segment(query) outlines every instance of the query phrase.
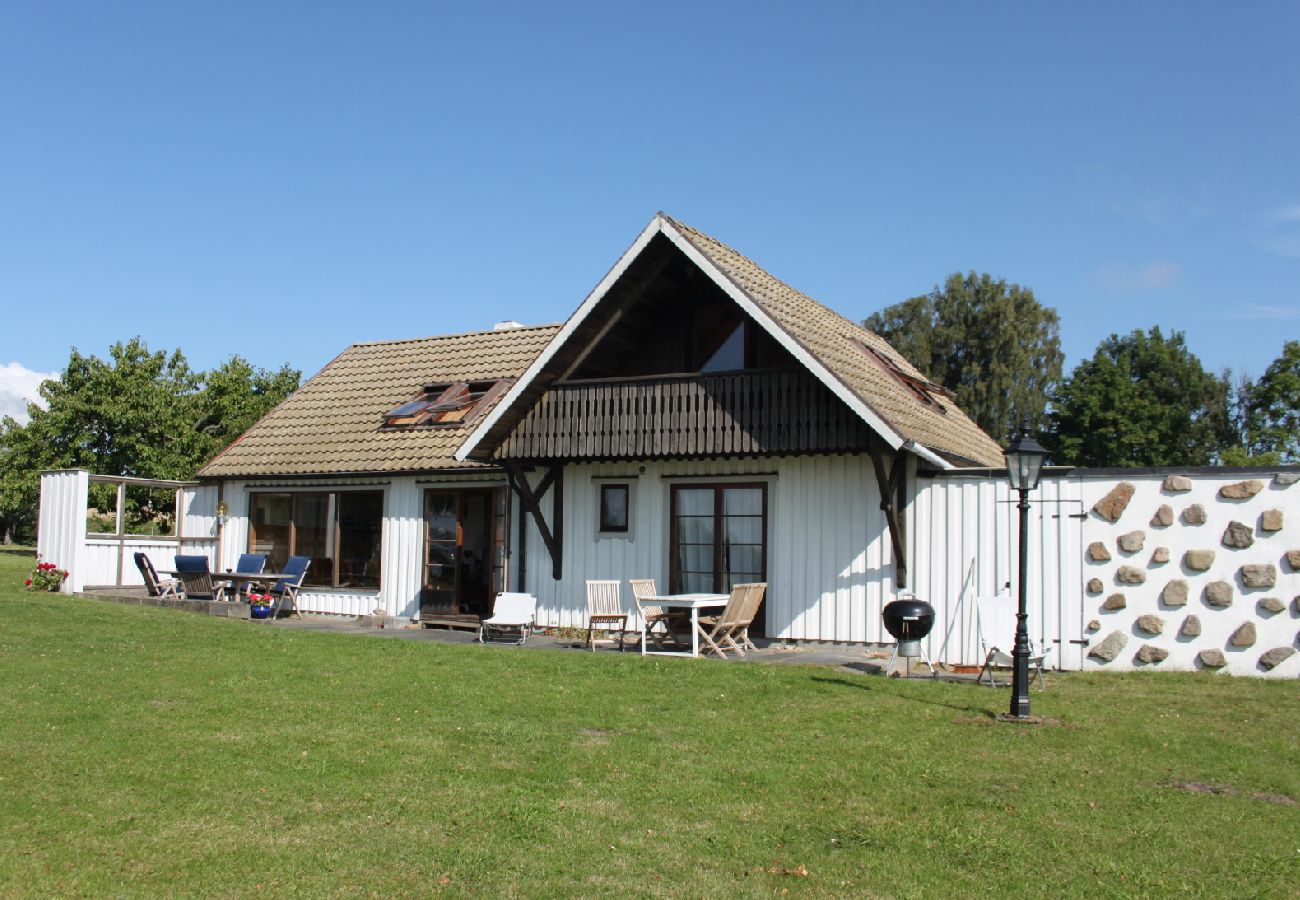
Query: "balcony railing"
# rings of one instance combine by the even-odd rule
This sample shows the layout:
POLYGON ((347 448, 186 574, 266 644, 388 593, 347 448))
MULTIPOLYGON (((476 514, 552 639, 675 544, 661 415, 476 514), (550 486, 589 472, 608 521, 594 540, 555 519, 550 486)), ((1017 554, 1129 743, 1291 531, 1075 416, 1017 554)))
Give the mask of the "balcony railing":
POLYGON ((869 428, 823 385, 803 370, 772 371, 559 383, 552 386, 496 452, 499 459, 622 459, 734 455, 756 455, 855 451, 868 447, 869 428))

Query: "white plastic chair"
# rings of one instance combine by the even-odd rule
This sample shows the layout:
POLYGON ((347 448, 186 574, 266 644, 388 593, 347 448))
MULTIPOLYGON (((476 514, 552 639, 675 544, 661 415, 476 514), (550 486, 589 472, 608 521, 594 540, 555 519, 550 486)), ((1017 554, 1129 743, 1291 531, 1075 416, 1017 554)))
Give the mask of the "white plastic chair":
MULTIPOLYGON (((986 657, 978 679, 982 684, 987 673, 989 687, 999 686, 993 675, 993 668, 1010 669, 1014 667, 1014 658, 1012 654, 1017 623, 1015 602, 1008 591, 1004 590, 993 596, 976 599, 977 627, 981 648, 986 657), (1004 643, 1007 649, 1002 649, 1004 643)), ((1041 689, 1045 689, 1044 661, 1051 648, 1040 651, 1031 644, 1029 662, 1030 669, 1036 669, 1041 689)))
POLYGON ((492 616, 481 621, 478 642, 485 643, 500 636, 513 636, 518 638, 513 643, 523 645, 535 622, 537 600, 533 595, 525 593, 502 592, 496 596, 492 616))

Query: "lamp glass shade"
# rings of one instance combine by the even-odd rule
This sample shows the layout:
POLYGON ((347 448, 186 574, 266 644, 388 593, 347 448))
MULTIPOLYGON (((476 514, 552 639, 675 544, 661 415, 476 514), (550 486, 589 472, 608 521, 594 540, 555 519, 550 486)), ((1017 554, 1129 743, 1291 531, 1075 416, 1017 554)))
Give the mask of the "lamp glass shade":
POLYGON ((1018 490, 1032 490, 1037 487, 1043 463, 1047 454, 1046 450, 1023 430, 1004 451, 1008 475, 1012 488, 1018 490))
POLYGON ((217 505, 216 511, 218 516, 225 518, 228 514, 228 506, 225 501, 220 501, 217 505))

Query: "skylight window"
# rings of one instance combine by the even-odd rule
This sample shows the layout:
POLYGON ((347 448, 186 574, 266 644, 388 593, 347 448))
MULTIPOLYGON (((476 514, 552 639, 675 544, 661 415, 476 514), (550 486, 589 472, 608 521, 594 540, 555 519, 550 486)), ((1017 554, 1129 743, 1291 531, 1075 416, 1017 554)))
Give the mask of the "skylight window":
POLYGON ((392 428, 459 426, 473 420, 484 406, 484 401, 496 398, 508 385, 508 378, 467 382, 461 381, 426 384, 419 396, 385 413, 382 426, 392 428))
POLYGON ((946 408, 936 400, 935 394, 949 399, 954 396, 953 392, 943 386, 908 372, 898 365, 892 358, 861 341, 854 339, 854 343, 865 355, 879 366, 924 404, 934 407, 946 414, 946 408))

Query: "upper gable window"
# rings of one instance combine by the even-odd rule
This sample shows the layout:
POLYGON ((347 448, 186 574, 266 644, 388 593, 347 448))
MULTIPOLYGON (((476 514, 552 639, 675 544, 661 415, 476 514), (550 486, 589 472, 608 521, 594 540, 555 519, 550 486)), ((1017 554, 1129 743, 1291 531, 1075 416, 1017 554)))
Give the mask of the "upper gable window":
POLYGON ((390 427, 440 426, 444 427, 462 425, 473 420, 481 409, 484 400, 498 395, 508 382, 504 379, 494 380, 426 384, 419 396, 385 413, 383 417, 383 426, 390 427))

